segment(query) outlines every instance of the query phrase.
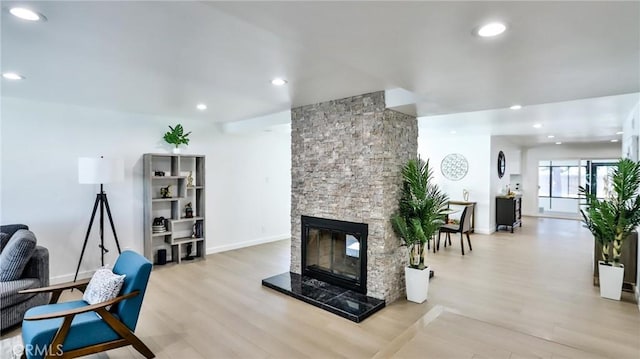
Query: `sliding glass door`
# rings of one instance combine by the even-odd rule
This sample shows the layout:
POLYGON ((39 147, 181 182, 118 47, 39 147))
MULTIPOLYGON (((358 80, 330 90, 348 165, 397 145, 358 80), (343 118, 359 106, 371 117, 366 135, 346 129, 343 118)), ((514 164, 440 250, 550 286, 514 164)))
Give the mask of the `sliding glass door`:
POLYGON ((579 214, 580 202, 578 191, 579 186, 583 186, 593 193, 602 198, 607 196, 611 186, 608 182, 608 175, 615 166, 615 160, 555 160, 551 161, 540 161, 538 175, 538 194, 539 212, 574 214, 579 214))

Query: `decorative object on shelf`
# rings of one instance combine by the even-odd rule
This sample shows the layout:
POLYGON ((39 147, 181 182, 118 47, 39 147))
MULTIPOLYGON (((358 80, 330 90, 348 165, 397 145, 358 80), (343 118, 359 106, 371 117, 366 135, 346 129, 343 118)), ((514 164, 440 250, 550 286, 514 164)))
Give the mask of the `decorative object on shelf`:
POLYGON ((193 175, 193 171, 189 171, 189 174, 187 178, 187 187, 192 187, 194 186, 193 179, 194 181, 193 175))
POLYGON ((185 258, 182 259, 184 260, 193 260, 195 257, 190 253, 192 253, 193 245, 192 243, 188 243, 186 246, 186 250, 187 254, 185 258))
POLYGON ((505 156, 503 152, 504 151, 499 151, 498 157, 497 164, 498 177, 501 178, 504 176, 506 168, 506 163, 505 156))
POLYGON ((101 250, 101 265, 104 266, 104 254, 110 251, 104 247, 104 213, 106 208, 107 217, 111 227, 118 253, 121 253, 120 247, 117 236, 106 193, 104 191, 103 184, 117 182, 124 180, 124 162, 120 159, 106 159, 102 156, 98 158, 91 158, 83 157, 78 159, 78 181, 82 184, 100 184, 100 191, 96 196, 90 221, 85 237, 84 242, 74 278, 74 282, 76 281, 92 227, 98 207, 100 208, 100 230, 99 228, 100 243, 98 246, 101 250))
POLYGON ((463 189, 463 199, 465 202, 469 200, 469 191, 467 189, 463 189))
POLYGON ((192 203, 190 202, 185 205, 185 218, 193 218, 193 212, 192 203))
POLYGON ((173 153, 180 153, 179 147, 181 144, 188 145, 189 141, 188 135, 189 136, 191 132, 185 133, 182 125, 178 124, 174 127, 168 126, 171 131, 166 132, 163 138, 168 143, 174 145, 173 153))
POLYGON ((167 250, 165 249, 159 249, 157 252, 157 259, 155 264, 160 265, 165 265, 167 262, 167 250))
POLYGON ((613 171, 608 174, 609 181, 613 184, 612 189, 608 196, 603 199, 598 198, 596 194, 581 186, 579 188, 579 193, 586 198, 586 208, 580 210, 583 218, 583 222, 593 235, 595 240, 602 247, 602 261, 598 262, 600 293, 601 297, 620 301, 624 274, 624 265, 620 263, 623 242, 640 224, 640 164, 630 159, 620 159, 613 171))
POLYGON ((466 176, 468 169, 468 163, 466 159, 462 154, 452 153, 445 156, 441 163, 441 171, 445 178, 454 181, 460 180, 466 176))
POLYGON ((196 234, 197 230, 197 223, 194 223, 192 227, 192 233, 191 238, 197 238, 196 234))
POLYGON ((171 185, 168 185, 168 186, 160 188, 160 194, 162 198, 172 198, 172 195, 170 189, 171 185))
POLYGON ((155 217, 153 221, 152 228, 152 232, 155 233, 161 233, 166 232, 165 218, 163 217, 155 217))
POLYGON ((401 197, 399 203, 399 212, 392 216, 391 221, 394 232, 400 237, 403 245, 408 247, 409 257, 409 265, 405 269, 407 299, 414 302, 421 303, 427 299, 430 273, 430 268, 425 265, 425 247, 445 221, 448 198, 433 181, 433 172, 428 163, 419 158, 408 161, 402 170, 403 179, 401 197))
POLYGON ((154 171, 154 176, 159 177, 163 177, 165 176, 165 172, 163 171, 154 171))

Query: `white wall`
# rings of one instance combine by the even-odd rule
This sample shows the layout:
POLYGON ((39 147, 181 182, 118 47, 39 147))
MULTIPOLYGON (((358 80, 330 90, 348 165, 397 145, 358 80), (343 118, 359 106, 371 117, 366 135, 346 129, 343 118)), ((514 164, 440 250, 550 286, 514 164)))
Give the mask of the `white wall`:
POLYGON ((538 169, 539 161, 544 160, 570 160, 593 159, 613 159, 620 158, 621 154, 621 149, 619 144, 613 143, 589 143, 585 144, 567 144, 557 145, 553 144, 524 149, 522 157, 523 158, 522 165, 523 215, 534 216, 538 216, 538 169))
POLYGON ((490 137, 486 135, 471 136, 434 134, 426 132, 423 128, 419 128, 418 147, 418 152, 423 159, 429 159, 434 172, 434 179, 449 196, 451 200, 463 200, 463 189, 470 191, 469 200, 477 202, 475 216, 475 230, 479 233, 491 233, 493 226, 490 221, 491 206, 490 201, 490 170, 494 167, 489 166, 491 148, 490 137), (464 178, 458 181, 452 181, 445 178, 441 173, 440 166, 442 159, 450 153, 458 153, 464 156, 467 160, 469 167, 467 174, 464 178))
MULTIPOLYGON (((106 186, 117 232, 122 247, 143 251, 143 208, 142 154, 150 152, 169 152, 169 148, 161 141, 168 124, 182 123, 187 130, 193 131, 187 152, 207 155, 207 253, 288 237, 290 229, 290 134, 285 132, 263 132, 251 134, 222 134, 215 125, 204 120, 182 119, 118 112, 9 98, 2 98, 1 118, 0 223, 27 223, 36 235, 40 244, 49 248, 51 257, 51 275, 53 281, 68 280, 75 270, 98 186, 77 184, 77 158, 84 156, 106 156, 124 158, 126 181, 106 186)), ((95 226, 80 271, 92 271, 99 265, 98 230, 95 226)), ((111 234, 107 229, 104 243, 111 251, 106 258, 106 263, 113 263, 117 253, 111 234)))

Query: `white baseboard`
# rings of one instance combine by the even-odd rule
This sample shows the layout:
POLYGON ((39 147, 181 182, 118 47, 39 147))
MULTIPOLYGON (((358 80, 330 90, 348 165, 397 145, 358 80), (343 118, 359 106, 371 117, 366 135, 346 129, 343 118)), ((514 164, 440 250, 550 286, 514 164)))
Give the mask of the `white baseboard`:
POLYGON ((491 234, 496 231, 493 229, 477 228, 474 228, 474 233, 483 234, 487 235, 491 234))
POLYGON ((242 248, 272 242, 290 238, 290 233, 266 237, 245 241, 239 242, 210 247, 206 248, 206 255, 210 254, 222 252, 242 248))

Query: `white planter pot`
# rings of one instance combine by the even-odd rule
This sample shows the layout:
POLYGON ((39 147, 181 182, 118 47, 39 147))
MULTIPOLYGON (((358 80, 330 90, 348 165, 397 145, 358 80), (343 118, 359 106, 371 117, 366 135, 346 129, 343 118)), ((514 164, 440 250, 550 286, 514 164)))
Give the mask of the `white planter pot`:
POLYGON ((624 273, 624 265, 621 264, 620 267, 616 267, 605 265, 603 261, 599 261, 599 279, 600 293, 601 297, 616 300, 620 300, 621 296, 624 273))
POLYGON ((429 280, 430 268, 428 267, 422 270, 408 267, 405 267, 405 277, 407 300, 418 303, 423 303, 427 299, 428 295, 429 280))
POLYGON ((181 153, 181 149, 178 147, 173 147, 173 153, 175 154, 179 154, 181 153))

